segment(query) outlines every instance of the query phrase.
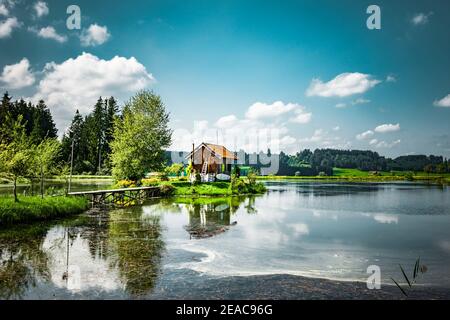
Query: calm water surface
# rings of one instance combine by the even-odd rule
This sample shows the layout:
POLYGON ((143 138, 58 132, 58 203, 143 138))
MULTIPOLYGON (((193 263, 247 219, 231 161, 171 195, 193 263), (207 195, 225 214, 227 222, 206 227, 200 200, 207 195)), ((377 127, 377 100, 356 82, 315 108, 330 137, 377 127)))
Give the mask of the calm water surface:
POLYGON ((378 265, 381 269, 383 283, 391 283, 390 277, 401 279, 398 263, 410 270, 419 256, 428 269, 419 282, 427 286, 450 288, 450 188, 406 183, 389 184, 324 183, 314 182, 267 182, 269 192, 263 196, 214 199, 195 199, 185 198, 154 200, 142 206, 105 212, 90 212, 68 220, 0 230, 0 298, 162 298, 166 296, 186 298, 205 288, 205 284, 212 280, 219 284, 234 276, 248 276, 283 274, 340 280, 366 280, 368 265, 378 265))

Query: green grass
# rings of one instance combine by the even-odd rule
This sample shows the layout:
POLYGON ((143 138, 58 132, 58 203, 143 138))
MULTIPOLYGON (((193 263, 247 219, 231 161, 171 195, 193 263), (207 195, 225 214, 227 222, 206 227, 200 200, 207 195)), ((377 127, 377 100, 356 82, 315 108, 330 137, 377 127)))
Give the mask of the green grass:
POLYGON ((333 168, 333 176, 260 176, 256 179, 265 180, 280 180, 284 179, 309 180, 334 180, 357 181, 379 182, 388 181, 404 181, 408 180, 413 181, 423 181, 435 183, 450 183, 450 173, 438 174, 434 173, 428 174, 424 172, 418 172, 412 173, 408 171, 378 172, 376 175, 369 171, 364 171, 356 169, 333 168))
POLYGON ((240 179, 233 185, 229 182, 215 182, 192 184, 186 181, 164 181, 153 184, 161 186, 168 185, 174 187, 170 195, 179 196, 225 196, 249 194, 263 194, 266 190, 265 186, 261 183, 256 182, 252 184, 247 181, 247 179, 240 179))
MULTIPOLYGON (((75 180, 111 180, 113 179, 112 176, 104 175, 73 175, 72 177, 72 181, 75 180)), ((63 180, 68 179, 68 177, 62 176, 54 176, 48 180, 63 180)))
POLYGON ((88 208, 88 202, 86 198, 80 197, 46 197, 43 199, 37 196, 35 197, 20 197, 18 203, 15 203, 13 197, 0 197, 0 226, 8 225, 53 219, 80 213, 84 211, 88 208))

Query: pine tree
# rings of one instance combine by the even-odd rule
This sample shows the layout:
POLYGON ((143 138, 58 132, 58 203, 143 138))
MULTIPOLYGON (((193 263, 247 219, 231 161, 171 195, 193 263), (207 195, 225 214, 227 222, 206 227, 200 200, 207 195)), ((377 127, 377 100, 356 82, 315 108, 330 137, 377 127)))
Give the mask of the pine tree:
POLYGON ((84 160, 85 155, 83 142, 82 139, 82 133, 84 125, 84 121, 81 115, 77 109, 71 124, 66 133, 63 137, 62 142, 62 151, 61 153, 63 162, 64 161, 70 162, 70 158, 72 153, 72 142, 74 147, 74 166, 75 166, 84 160))

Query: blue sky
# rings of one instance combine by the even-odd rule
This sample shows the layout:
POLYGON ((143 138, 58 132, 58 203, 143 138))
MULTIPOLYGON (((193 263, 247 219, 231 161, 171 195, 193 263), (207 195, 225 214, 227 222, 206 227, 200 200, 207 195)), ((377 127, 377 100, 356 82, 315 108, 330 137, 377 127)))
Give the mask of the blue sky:
POLYGON ((189 149, 192 142, 206 141, 223 143, 232 148, 284 150, 291 153, 301 149, 321 147, 371 149, 388 156, 429 153, 450 156, 450 21, 450 1, 201 1, 50 1, 0 0, 0 90, 8 90, 15 98, 46 99, 62 133, 78 107, 83 113, 88 112, 99 96, 114 95, 124 102, 138 90, 148 88, 161 95, 171 115, 171 125, 175 131, 173 149, 189 149), (69 30, 66 26, 66 8, 75 3, 81 8, 81 30, 69 30), (376 3, 381 9, 381 30, 370 30, 366 27, 367 7, 376 3))

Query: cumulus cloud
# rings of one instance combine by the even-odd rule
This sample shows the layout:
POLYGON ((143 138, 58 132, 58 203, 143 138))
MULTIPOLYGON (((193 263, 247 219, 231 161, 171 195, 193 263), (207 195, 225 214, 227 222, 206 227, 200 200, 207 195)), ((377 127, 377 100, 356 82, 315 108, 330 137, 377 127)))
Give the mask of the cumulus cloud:
POLYGON ((367 139, 375 134, 374 133, 372 130, 368 130, 364 132, 359 134, 356 136, 357 140, 363 140, 367 139))
POLYGON ((0 3, 0 15, 7 16, 9 15, 9 10, 4 3, 0 3))
POLYGON ((67 37, 63 35, 58 34, 54 28, 55 27, 49 26, 45 27, 40 29, 41 30, 30 29, 31 31, 36 33, 39 37, 46 39, 51 39, 56 41, 60 43, 63 43, 67 41, 67 37))
POLYGON ((217 141, 233 150, 244 150, 248 152, 259 152, 270 148, 273 153, 277 153, 281 151, 290 152, 294 152, 296 148, 295 144, 298 140, 291 136, 288 129, 285 124, 273 119, 286 114, 291 111, 293 114, 289 121, 295 123, 306 123, 310 121, 312 114, 306 111, 305 107, 294 103, 285 103, 278 101, 271 104, 259 102, 253 104, 248 108, 244 118, 240 118, 233 114, 224 116, 211 123, 207 121, 195 121, 193 129, 189 130, 185 128, 177 128, 173 134, 173 142, 170 150, 187 150, 193 141, 196 145, 202 142, 211 142, 215 143, 217 141))
POLYGON ((31 98, 36 101, 43 98, 50 107, 61 133, 66 128, 73 116, 75 110, 79 109, 81 113, 89 113, 99 96, 113 96, 121 100, 126 99, 137 91, 144 89, 154 82, 153 76, 147 72, 146 68, 133 57, 129 58, 117 56, 109 60, 104 60, 88 53, 83 53, 77 57, 68 59, 59 64, 54 62, 49 63, 44 67, 43 76, 38 85, 36 94, 31 98))
POLYGON ((424 25, 428 23, 429 22, 429 18, 433 13, 434 12, 432 12, 426 13, 418 13, 413 16, 411 20, 411 23, 414 25, 424 25))
POLYGON ((192 143, 198 144, 202 142, 218 143, 227 147, 231 150, 239 150, 243 149, 247 152, 259 152, 270 148, 273 153, 277 153, 281 151, 294 152, 296 139, 288 134, 288 129, 281 125, 277 125, 272 122, 262 122, 261 120, 241 119, 234 115, 229 115, 220 118, 216 121, 212 123, 205 120, 195 121, 193 128, 176 128, 173 133, 172 138, 172 144, 169 150, 189 150, 192 143))
POLYGON ((35 78, 30 68, 30 64, 28 59, 24 58, 16 64, 10 65, 6 65, 3 69, 2 76, 1 74, 0 80, 7 89, 18 89, 26 87, 31 85, 35 82, 35 78))
POLYGON ((110 34, 106 26, 100 26, 96 24, 91 24, 88 28, 88 29, 83 30, 83 31, 80 37, 81 41, 82 46, 95 46, 100 45, 106 42, 110 38, 110 34))
POLYGON ((357 73, 343 73, 337 76, 333 79, 327 82, 323 82, 319 79, 313 79, 309 87, 306 92, 306 96, 334 97, 344 97, 356 94, 364 93, 381 82, 380 80, 372 79, 370 75, 356 72, 357 73))
POLYGON ((301 124, 306 124, 310 122, 312 118, 312 114, 311 112, 307 112, 303 106, 299 106, 298 109, 295 110, 295 116, 289 120, 292 121, 290 122, 301 124))
POLYGON ((385 133, 399 131, 400 129, 400 124, 398 123, 396 124, 384 124, 380 125, 375 128, 375 131, 379 133, 385 133))
POLYGON ((299 105, 294 103, 288 103, 286 104, 281 101, 276 101, 275 103, 269 104, 257 102, 250 106, 246 113, 246 117, 250 119, 256 119, 269 118, 276 117, 291 111, 297 108, 303 108, 299 105))
POLYGON ((19 22, 18 22, 17 18, 13 17, 9 18, 4 21, 0 22, 0 39, 9 37, 14 29, 20 26, 19 22))
POLYGON ((434 105, 440 107, 450 107, 450 94, 448 94, 448 95, 439 100, 434 101, 434 105))
POLYGON ((49 9, 46 3, 47 2, 41 1, 37 1, 34 5, 33 7, 35 11, 37 17, 39 17, 39 18, 49 14, 49 9))

